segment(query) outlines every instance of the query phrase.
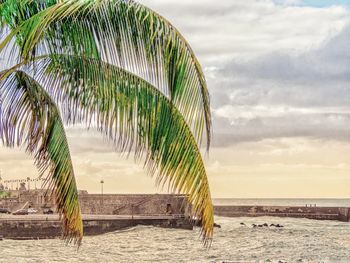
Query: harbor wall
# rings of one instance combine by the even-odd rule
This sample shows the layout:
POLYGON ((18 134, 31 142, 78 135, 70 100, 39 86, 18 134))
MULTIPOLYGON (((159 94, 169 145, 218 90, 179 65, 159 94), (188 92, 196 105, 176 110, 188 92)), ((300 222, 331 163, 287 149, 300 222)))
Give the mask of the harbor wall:
MULTIPOLYGON (((79 200, 81 208, 82 214, 94 214, 117 215, 151 215, 174 214, 190 215, 191 207, 187 200, 185 195, 161 194, 102 194, 89 194, 85 191, 81 191, 79 195, 79 200)), ((10 197, 0 199, 0 208, 7 208, 13 211, 15 211, 26 205, 36 209, 40 212, 45 208, 51 208, 55 211, 55 203, 52 197, 43 190, 32 190, 28 191, 14 191, 10 197)))
POLYGON ((129 194, 124 195, 120 194, 116 195, 112 194, 105 195, 97 194, 80 194, 79 199, 82 213, 85 214, 128 215, 148 215, 171 214, 177 214, 190 215, 190 207, 184 195, 157 194, 151 195, 136 194, 128 195, 129 194))
POLYGON ((349 221, 349 208, 345 207, 310 207, 296 206, 292 207, 288 206, 215 206, 214 211, 215 215, 219 216, 230 217, 247 217, 270 216, 283 217, 302 218, 306 218, 320 220, 335 220, 347 222, 349 221))
MULTIPOLYGON (((185 195, 161 194, 89 194, 85 191, 79 191, 79 199, 81 210, 83 217, 84 235, 96 235, 114 231, 138 225, 148 225, 160 227, 172 228, 193 229, 190 219, 191 211, 191 207, 185 195)), ((57 214, 51 215, 43 215, 44 209, 51 208, 54 212, 56 209, 54 198, 44 190, 25 190, 23 191, 12 191, 10 197, 0 198, 0 208, 6 208, 13 212, 21 208, 33 208, 38 210, 38 214, 18 216, 10 215, 0 215, 0 234, 3 238, 18 239, 34 239, 53 238, 61 236, 62 228, 57 214)))
MULTIPOLYGON (((98 235, 123 229, 139 225, 147 225, 166 228, 175 228, 192 230, 193 226, 188 218, 141 218, 127 219, 123 218, 117 219, 105 219, 100 218, 96 219, 83 219, 84 232, 84 236, 98 235)), ((0 238, 21 240, 36 239, 48 239, 61 237, 62 233, 62 226, 59 220, 31 219, 27 220, 22 218, 17 220, 0 220, 0 238)))

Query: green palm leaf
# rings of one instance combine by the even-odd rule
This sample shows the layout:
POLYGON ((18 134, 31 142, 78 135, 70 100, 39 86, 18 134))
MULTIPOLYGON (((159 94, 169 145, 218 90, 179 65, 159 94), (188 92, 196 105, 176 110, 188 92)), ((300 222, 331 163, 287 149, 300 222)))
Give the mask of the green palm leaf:
MULTIPOLYGON (((13 28, 12 32, 0 47, 3 48, 15 35, 19 40, 22 58, 29 60, 37 47, 37 52, 45 50, 49 53, 76 54, 84 54, 90 57, 100 57, 107 62, 123 68, 136 74, 152 84, 167 95, 184 116, 195 136, 197 142, 201 143, 202 132, 205 125, 208 148, 210 142, 211 122, 208 89, 199 63, 189 45, 179 32, 165 19, 153 11, 133 1, 115 0, 72 0, 60 1, 56 4, 52 4, 53 1, 40 1, 40 7, 33 8, 31 0, 26 0, 14 7, 1 8, 5 15, 12 19, 11 10, 23 10, 23 2, 27 4, 26 10, 31 10, 30 15, 22 16, 20 20, 15 23, 10 19, 5 20, 5 24, 13 28)), ((9 4, 13 4, 13 0, 7 0, 4 5, 9 4)))
MULTIPOLYGON (((209 241, 213 233, 213 212, 208 181, 198 144, 202 143, 202 132, 206 130, 207 148, 210 143, 211 122, 208 91, 201 68, 189 45, 177 30, 165 19, 153 11, 132 1, 120 0, 25 0, 21 1, 7 0, 0 0, 1 25, 11 29, 4 41, 0 44, 0 52, 15 40, 19 49, 19 64, 8 71, 0 75, 0 79, 11 79, 10 75, 23 65, 28 63, 32 65, 35 73, 33 79, 21 72, 28 84, 45 90, 40 92, 57 103, 62 111, 65 120, 74 124, 78 122, 93 123, 123 151, 135 150, 136 159, 144 159, 146 168, 151 175, 157 174, 157 184, 168 185, 170 190, 188 194, 195 215, 202 220, 202 232, 205 242, 209 241)), ((59 170, 56 175, 58 188, 64 185, 68 172, 59 170)), ((64 208, 62 212, 69 222, 75 222, 78 230, 78 224, 64 208)), ((77 203, 72 203, 66 208, 78 212, 77 203)), ((61 191, 56 193, 63 203, 66 195, 61 191)), ((32 103, 36 104, 40 97, 33 96, 32 103)), ((19 109, 22 114, 26 115, 27 108, 19 109)), ((5 136, 8 127, 3 125, 0 129, 5 130, 5 136)), ((27 133, 36 127, 28 127, 27 133)), ((64 135, 62 123, 60 132, 64 135)), ((74 180, 73 169, 70 174, 74 180)), ((59 163, 58 169, 65 164, 59 163)), ((57 107, 55 111, 59 115, 57 107)))
POLYGON ((42 70, 38 70, 36 77, 42 81, 46 87, 55 87, 50 89, 57 101, 64 102, 63 111, 67 119, 88 122, 95 119, 97 127, 107 135, 123 151, 134 148, 136 158, 144 157, 146 166, 151 175, 157 173, 157 184, 169 185, 169 190, 188 194, 189 200, 192 204, 194 213, 202 222, 203 236, 206 241, 211 238, 213 229, 213 209, 211 201, 209 186, 201 154, 189 127, 182 115, 166 96, 165 96, 155 87, 139 77, 123 69, 95 59, 63 55, 53 56, 46 62, 48 66, 41 66, 42 70))
POLYGON ((77 190, 72 163, 66 138, 64 129, 58 109, 55 104, 41 86, 24 72, 18 71, 9 75, 0 85, 0 137, 5 145, 9 147, 20 146, 25 144, 27 152, 34 156, 36 165, 40 172, 40 176, 46 175, 48 180, 49 188, 53 190, 53 195, 55 198, 58 211, 62 217, 63 227, 63 235, 66 240, 70 241, 74 239, 79 245, 81 242, 83 231, 77 190))

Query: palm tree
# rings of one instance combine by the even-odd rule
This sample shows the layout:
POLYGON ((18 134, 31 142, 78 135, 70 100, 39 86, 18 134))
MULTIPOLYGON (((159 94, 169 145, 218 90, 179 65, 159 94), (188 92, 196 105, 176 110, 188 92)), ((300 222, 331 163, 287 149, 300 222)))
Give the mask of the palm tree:
POLYGON ((33 155, 41 176, 48 175, 49 188, 53 190, 59 212, 62 216, 64 239, 81 243, 83 231, 77 190, 71 158, 63 124, 85 123, 87 127, 95 126, 122 151, 134 152, 135 160, 143 160, 148 174, 156 176, 156 183, 161 186, 167 185, 169 190, 186 194, 193 207, 194 216, 202 221, 202 238, 207 245, 213 235, 213 209, 208 181, 200 150, 203 141, 209 150, 211 131, 211 120, 208 90, 201 67, 190 46, 179 32, 164 18, 150 9, 131 0, 0 0, 1 27, 5 37, 0 44, 0 50, 13 64, 0 73, 0 136, 4 145, 11 147, 25 144, 27 152, 33 155))

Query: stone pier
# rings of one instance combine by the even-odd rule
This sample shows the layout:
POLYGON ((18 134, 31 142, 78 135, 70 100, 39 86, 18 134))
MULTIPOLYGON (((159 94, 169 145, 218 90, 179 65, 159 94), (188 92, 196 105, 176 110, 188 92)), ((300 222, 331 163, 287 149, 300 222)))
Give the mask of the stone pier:
MULTIPOLYGON (((168 228, 193 229, 191 222, 191 207, 185 195, 167 194, 89 194, 85 191, 79 191, 79 197, 80 205, 83 216, 84 235, 97 235, 139 225, 148 225, 168 228)), ((0 208, 5 208, 12 212, 22 208, 26 209, 30 207, 37 210, 37 214, 31 215, 10 215, 0 214, 0 237, 12 239, 34 239, 53 238, 60 237, 62 232, 62 228, 57 214, 51 215, 42 214, 49 209, 56 211, 56 206, 53 200, 45 190, 25 190, 10 191, 10 195, 4 198, 0 198, 0 208)))
POLYGON ((269 216, 284 217, 301 218, 305 218, 319 220, 335 220, 339 221, 348 222, 349 220, 349 207, 318 207, 296 206, 215 206, 214 211, 215 215, 219 216, 230 217, 250 217, 269 216))

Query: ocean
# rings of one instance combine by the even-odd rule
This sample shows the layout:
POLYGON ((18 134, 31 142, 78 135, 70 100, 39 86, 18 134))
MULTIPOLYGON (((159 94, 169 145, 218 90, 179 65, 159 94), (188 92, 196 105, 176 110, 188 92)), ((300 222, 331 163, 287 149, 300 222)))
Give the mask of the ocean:
MULTIPOLYGON (((75 246, 67 246, 60 240, 17 241, 9 240, 0 241, 0 262, 117 262, 224 262, 228 263, 237 262, 350 262, 350 223, 333 221, 320 221, 304 219, 265 217, 253 218, 232 218, 216 217, 215 221, 222 226, 215 229, 214 239, 210 248, 203 247, 197 229, 193 231, 186 230, 164 229, 153 227, 139 226, 124 230, 93 237, 85 237, 81 247, 78 251, 75 246), (283 228, 269 227, 253 228, 251 224, 264 224, 262 223, 283 225, 283 228)), ((269 199, 255 199, 255 204, 303 205, 301 202, 308 201, 304 204, 316 204, 320 206, 348 206, 350 200, 346 199, 310 199, 298 200, 284 199, 280 201, 269 199)), ((238 201, 238 199, 230 200, 215 200, 215 203, 222 202, 226 204, 250 204, 251 200, 238 201)))

